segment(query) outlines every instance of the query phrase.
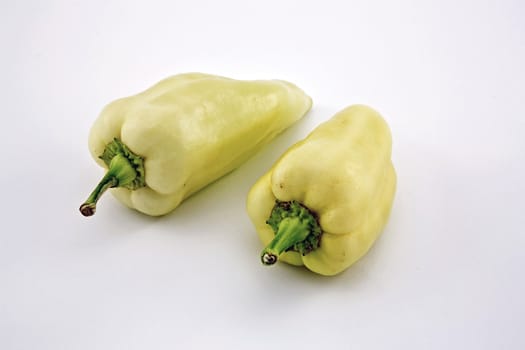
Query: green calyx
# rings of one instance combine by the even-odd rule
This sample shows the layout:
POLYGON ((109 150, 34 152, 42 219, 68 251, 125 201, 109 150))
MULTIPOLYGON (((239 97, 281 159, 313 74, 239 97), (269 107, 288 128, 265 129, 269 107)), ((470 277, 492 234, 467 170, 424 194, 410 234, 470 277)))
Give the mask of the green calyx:
POLYGON ((135 154, 123 143, 119 139, 115 138, 112 142, 107 145, 106 146, 102 154, 99 158, 103 160, 108 167, 111 168, 111 163, 113 159, 117 156, 121 155, 131 164, 129 164, 133 169, 135 171, 136 175, 133 180, 129 181, 122 181, 122 184, 118 187, 124 187, 133 190, 145 186, 145 177, 144 162, 143 158, 135 154))
POLYGON ((265 222, 271 226, 276 235, 272 241, 262 250, 261 259, 262 263, 266 265, 271 265, 275 264, 282 253, 288 251, 294 251, 298 252, 304 256, 319 247, 322 231, 315 214, 306 207, 296 201, 292 201, 286 202, 277 200, 271 213, 269 219, 265 222))
POLYGON ((108 167, 108 171, 88 198, 80 207, 80 212, 85 216, 93 216, 96 210, 96 205, 101 196, 108 188, 119 187, 123 187, 132 190, 134 190, 145 186, 145 175, 144 162, 143 158, 135 154, 123 143, 116 138, 106 146, 103 153, 100 157, 108 167))

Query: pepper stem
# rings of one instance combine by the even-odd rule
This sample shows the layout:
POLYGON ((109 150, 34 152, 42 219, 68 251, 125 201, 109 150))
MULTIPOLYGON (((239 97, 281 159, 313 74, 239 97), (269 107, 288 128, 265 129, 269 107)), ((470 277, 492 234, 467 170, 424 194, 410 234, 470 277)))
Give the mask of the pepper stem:
POLYGON ((320 239, 322 232, 321 228, 314 213, 303 205, 295 201, 285 202, 277 201, 269 218, 266 223, 271 226, 275 233, 275 237, 264 249, 261 254, 261 260, 264 265, 272 265, 276 263, 279 257, 283 252, 292 250, 305 255, 318 248, 320 244, 320 239))
POLYGON ((278 231, 274 238, 264 249, 261 256, 261 260, 264 265, 272 265, 277 262, 279 255, 288 250, 298 243, 305 240, 310 233, 308 222, 302 220, 298 217, 289 217, 284 219, 280 222, 278 231))
POLYGON ((131 190, 134 190, 145 186, 145 175, 144 162, 143 158, 134 153, 123 143, 119 139, 115 138, 112 142, 108 143, 100 157, 108 167, 108 171, 86 201, 80 207, 80 212, 85 216, 91 216, 95 213, 97 202, 105 191, 109 188, 116 187, 124 187, 131 190))
POLYGON ((109 165, 109 169, 102 179, 88 198, 79 208, 80 212, 85 216, 91 216, 95 214, 97 202, 106 190, 113 187, 123 187, 133 182, 137 176, 137 172, 126 157, 121 154, 117 154, 112 159, 109 165))

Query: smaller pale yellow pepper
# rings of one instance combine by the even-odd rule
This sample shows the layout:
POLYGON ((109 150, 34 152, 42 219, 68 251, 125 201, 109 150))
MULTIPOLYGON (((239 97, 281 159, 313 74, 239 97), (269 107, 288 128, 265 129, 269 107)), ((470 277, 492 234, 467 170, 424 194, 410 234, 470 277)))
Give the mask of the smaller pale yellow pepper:
POLYGON ((266 246, 261 255, 262 262, 267 265, 273 265, 278 259, 294 265, 305 265, 308 269, 323 275, 334 275, 343 271, 363 256, 370 248, 386 224, 392 206, 396 185, 396 176, 391 160, 391 134, 388 126, 379 113, 364 105, 355 105, 341 111, 328 121, 320 125, 303 140, 292 146, 250 190, 247 200, 247 210, 262 242, 266 246))

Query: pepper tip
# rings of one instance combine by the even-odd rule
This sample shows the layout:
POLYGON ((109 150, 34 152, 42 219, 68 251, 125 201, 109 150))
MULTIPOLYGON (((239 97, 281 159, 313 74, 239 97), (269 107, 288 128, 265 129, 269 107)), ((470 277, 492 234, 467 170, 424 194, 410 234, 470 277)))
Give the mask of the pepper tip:
POLYGON ((272 265, 276 263, 278 259, 278 257, 274 254, 268 253, 266 252, 261 256, 261 260, 264 265, 272 265))
POLYGON ((94 215, 96 211, 96 206, 92 204, 86 203, 85 203, 81 205, 79 209, 82 215, 86 217, 88 217, 94 215))

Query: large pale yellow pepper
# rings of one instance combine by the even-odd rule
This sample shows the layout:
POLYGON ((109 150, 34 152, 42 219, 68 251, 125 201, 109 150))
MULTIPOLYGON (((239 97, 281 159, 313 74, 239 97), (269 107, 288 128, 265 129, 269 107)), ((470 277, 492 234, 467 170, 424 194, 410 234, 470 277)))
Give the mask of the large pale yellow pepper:
POLYGON ((80 209, 83 215, 93 215, 99 198, 106 189, 111 188, 116 198, 127 206, 149 215, 163 215, 173 210, 186 198, 200 189, 239 166, 270 140, 303 116, 311 108, 311 98, 293 84, 280 80, 257 81, 241 81, 206 74, 192 73, 177 75, 166 79, 137 95, 117 100, 106 106, 92 128, 89 137, 89 149, 96 162, 108 170, 103 179, 80 209))
POLYGON ((391 134, 385 121, 377 112, 367 106, 355 105, 342 110, 329 120, 320 125, 305 138, 287 150, 268 172, 257 181, 250 191, 247 200, 247 210, 262 242, 266 246, 261 255, 262 262, 267 265, 274 264, 278 259, 294 265, 305 265, 308 269, 323 275, 334 275, 343 271, 363 256, 370 248, 386 224, 392 206, 396 185, 396 176, 391 160, 391 134))

